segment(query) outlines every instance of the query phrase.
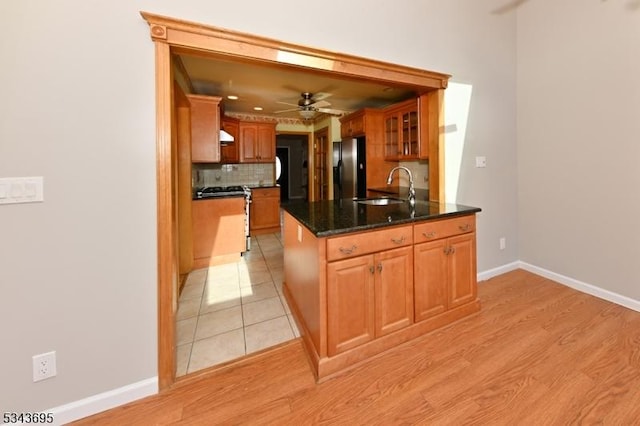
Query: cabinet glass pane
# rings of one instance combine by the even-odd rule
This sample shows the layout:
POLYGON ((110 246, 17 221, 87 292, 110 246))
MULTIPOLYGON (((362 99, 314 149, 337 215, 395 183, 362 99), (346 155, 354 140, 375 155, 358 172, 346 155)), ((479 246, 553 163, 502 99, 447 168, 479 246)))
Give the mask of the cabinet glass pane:
POLYGON ((385 120, 385 156, 389 157, 389 156, 393 157, 398 155, 399 138, 398 119, 397 117, 390 117, 385 120))
POLYGON ((418 154, 418 121, 417 112, 413 111, 402 114, 402 154, 405 156, 414 156, 418 154))

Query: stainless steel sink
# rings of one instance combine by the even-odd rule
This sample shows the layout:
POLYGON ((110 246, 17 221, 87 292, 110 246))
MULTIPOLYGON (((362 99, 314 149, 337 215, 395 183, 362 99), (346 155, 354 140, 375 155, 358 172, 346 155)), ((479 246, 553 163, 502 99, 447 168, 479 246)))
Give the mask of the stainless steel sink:
POLYGON ((361 199, 356 200, 357 203, 369 205, 382 206, 404 203, 406 200, 396 198, 383 197, 379 198, 375 198, 361 199))

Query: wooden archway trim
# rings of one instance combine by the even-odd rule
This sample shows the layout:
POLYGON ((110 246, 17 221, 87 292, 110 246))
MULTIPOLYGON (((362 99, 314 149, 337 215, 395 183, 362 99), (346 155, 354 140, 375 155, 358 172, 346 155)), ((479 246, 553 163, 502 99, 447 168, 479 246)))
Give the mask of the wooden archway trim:
POLYGON ((155 42, 156 84, 156 130, 158 273, 158 375, 160 391, 167 388, 175 382, 175 334, 176 284, 178 279, 177 254, 178 239, 175 221, 176 195, 172 189, 175 176, 175 154, 173 149, 172 98, 172 54, 177 53, 193 54, 253 63, 259 62, 281 67, 297 67, 308 72, 331 73, 337 76, 407 86, 415 90, 420 96, 423 109, 438 113, 427 118, 429 123, 421 137, 429 140, 429 156, 432 160, 429 170, 431 200, 442 199, 443 171, 441 166, 443 149, 442 113, 443 92, 451 75, 297 45, 272 39, 190 22, 144 12, 139 12, 149 25, 151 39, 155 42))
POLYGON ((309 70, 331 72, 345 76, 420 87, 424 90, 446 88, 450 75, 338 53, 317 49, 257 36, 157 15, 146 12, 140 12, 150 26, 151 36, 154 41, 168 43, 179 53, 185 48, 189 51, 198 50, 205 54, 225 55, 238 59, 258 60, 281 65, 302 67, 309 70))

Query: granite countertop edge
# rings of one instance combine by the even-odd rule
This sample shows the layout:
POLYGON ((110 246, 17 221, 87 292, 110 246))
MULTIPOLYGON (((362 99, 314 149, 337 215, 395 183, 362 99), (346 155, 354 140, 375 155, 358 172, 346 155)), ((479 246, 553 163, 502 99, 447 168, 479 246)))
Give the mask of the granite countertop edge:
MULTIPOLYGON (((371 209, 377 217, 370 221, 354 223, 349 223, 351 219, 343 220, 344 216, 335 213, 319 219, 311 220, 311 216, 318 217, 318 212, 310 213, 311 209, 318 206, 328 206, 336 201, 326 201, 313 203, 298 203, 281 206, 285 211, 302 224, 313 234, 319 238, 372 230, 406 224, 416 223, 477 213, 481 212, 481 208, 455 204, 442 204, 435 202, 427 202, 423 201, 416 204, 416 210, 420 214, 416 217, 410 217, 408 204, 403 207, 407 212, 391 211, 395 217, 386 217, 388 210, 383 207, 375 206, 371 209), (436 209, 438 213, 431 213, 429 209, 436 209), (398 217, 398 213, 407 217, 398 217), (441 211, 444 206, 448 211, 441 211)), ((340 200, 349 208, 357 208, 357 203, 353 200, 340 200)))

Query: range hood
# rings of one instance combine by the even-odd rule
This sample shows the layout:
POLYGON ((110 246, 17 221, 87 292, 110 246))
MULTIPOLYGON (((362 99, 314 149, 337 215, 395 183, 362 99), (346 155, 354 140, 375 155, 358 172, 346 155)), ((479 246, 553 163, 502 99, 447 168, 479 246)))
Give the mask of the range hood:
POLYGON ((221 129, 220 132, 219 136, 219 140, 222 145, 226 145, 230 144, 234 142, 234 138, 232 135, 225 131, 221 129))

